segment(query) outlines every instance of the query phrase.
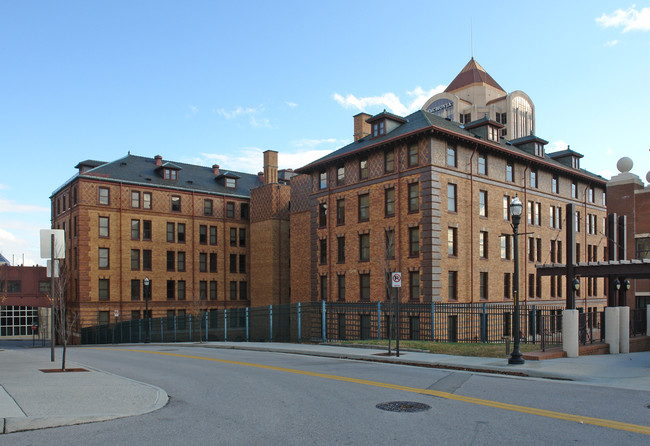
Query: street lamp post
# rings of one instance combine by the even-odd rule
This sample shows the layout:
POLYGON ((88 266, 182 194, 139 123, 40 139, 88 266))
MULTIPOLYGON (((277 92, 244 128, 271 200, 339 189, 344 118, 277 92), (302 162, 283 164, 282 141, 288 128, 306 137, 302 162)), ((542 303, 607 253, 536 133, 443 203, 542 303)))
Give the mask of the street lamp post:
POLYGON ((144 280, 144 286, 145 314, 145 318, 146 330, 144 343, 150 343, 149 318, 148 302, 149 298, 149 289, 150 281, 147 276, 144 280))
POLYGON ((511 356, 508 360, 508 363, 517 365, 525 363, 519 350, 520 342, 519 289, 519 261, 518 238, 518 228, 520 221, 523 208, 523 205, 516 195, 510 204, 510 211, 512 222, 514 240, 514 263, 513 286, 514 314, 513 328, 514 334, 514 344, 511 356))

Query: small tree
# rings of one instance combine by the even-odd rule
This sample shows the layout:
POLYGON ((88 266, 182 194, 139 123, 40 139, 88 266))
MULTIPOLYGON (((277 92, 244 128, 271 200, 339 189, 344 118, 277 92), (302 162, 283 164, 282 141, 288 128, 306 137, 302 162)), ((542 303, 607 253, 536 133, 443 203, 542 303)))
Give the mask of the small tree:
MULTIPOLYGON (((385 234, 384 255, 380 261, 380 269, 384 271, 385 281, 386 296, 388 296, 388 346, 388 355, 391 355, 391 342, 392 336, 391 329, 393 324, 391 323, 393 300, 392 298, 393 294, 392 279, 391 281, 392 266, 395 256, 395 229, 386 229, 385 234)), ((377 322, 381 325, 381 320, 377 322)))
MULTIPOLYGON (((54 288, 51 292, 50 300, 53 301, 54 317, 55 332, 63 347, 61 369, 66 371, 66 355, 68 343, 79 318, 79 312, 68 311, 66 293, 70 273, 68 270, 65 260, 56 260, 55 263, 58 263, 58 275, 54 280, 54 288)), ((57 268, 53 267, 53 273, 57 268)), ((54 338, 51 342, 55 342, 54 338)))

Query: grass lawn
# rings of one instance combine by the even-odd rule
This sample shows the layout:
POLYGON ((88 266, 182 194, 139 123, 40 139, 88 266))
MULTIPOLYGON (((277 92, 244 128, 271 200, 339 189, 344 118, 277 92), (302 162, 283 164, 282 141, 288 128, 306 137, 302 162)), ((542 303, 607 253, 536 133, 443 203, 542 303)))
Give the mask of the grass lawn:
MULTIPOLYGON (((415 349, 438 354, 444 354, 460 356, 488 357, 501 358, 507 357, 506 350, 506 344, 482 343, 450 343, 423 341, 400 340, 400 349, 415 349)), ((347 345, 364 345, 383 346, 388 347, 388 340, 356 340, 354 341, 341 341, 336 343, 347 345)), ((541 344, 528 344, 520 343, 520 351, 523 353, 532 351, 541 350, 541 344)), ((395 340, 391 341, 391 350, 395 349, 395 340)), ((546 350, 555 346, 547 345, 546 350)), ((512 349, 512 342, 509 347, 512 349)))

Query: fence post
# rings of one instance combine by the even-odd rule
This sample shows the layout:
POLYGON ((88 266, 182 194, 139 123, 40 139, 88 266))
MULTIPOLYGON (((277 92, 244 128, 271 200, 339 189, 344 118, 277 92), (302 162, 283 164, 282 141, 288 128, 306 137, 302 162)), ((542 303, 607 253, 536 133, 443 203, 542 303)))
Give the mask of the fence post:
POLYGON ((321 320, 322 326, 322 340, 323 342, 327 342, 326 333, 326 303, 324 299, 322 302, 322 322, 321 320))
POLYGON ((482 305, 482 312, 481 319, 482 323, 481 330, 481 339, 483 343, 487 343, 487 320, 486 309, 486 305, 484 302, 482 305))
POLYGON ((378 317, 377 321, 378 325, 378 340, 382 339, 381 338, 381 301, 378 301, 377 304, 377 313, 378 317))
POLYGON ((532 333, 532 343, 535 344, 536 342, 536 305, 532 305, 532 319, 531 323, 532 333))
POLYGON ((164 341, 163 326, 163 319, 161 316, 160 321, 161 337, 161 343, 165 342, 164 341))
POLYGON ((301 305, 299 301, 297 304, 297 331, 298 343, 301 343, 301 305))
POLYGON ((270 340, 272 343, 273 339, 273 319, 272 317, 273 313, 273 309, 271 304, 269 307, 269 313, 270 331, 270 340))
POLYGON ((148 319, 147 317, 148 329, 148 338, 150 342, 151 340, 152 324, 152 320, 150 316, 148 319))
POLYGON ((435 306, 434 302, 431 302, 431 341, 433 342, 435 339, 435 306))
POLYGON ((173 318, 174 332, 174 341, 176 344, 177 340, 177 317, 175 314, 173 318))
POLYGON ((245 316, 246 314, 246 342, 249 342, 249 307, 246 307, 245 316))
POLYGON ((227 342, 227 309, 224 309, 224 342, 227 342))

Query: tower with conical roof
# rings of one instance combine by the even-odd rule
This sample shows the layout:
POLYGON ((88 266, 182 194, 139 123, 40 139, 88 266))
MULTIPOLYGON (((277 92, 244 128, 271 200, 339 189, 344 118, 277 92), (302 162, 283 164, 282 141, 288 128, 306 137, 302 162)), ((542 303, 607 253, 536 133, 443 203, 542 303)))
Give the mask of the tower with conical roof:
POLYGON ((518 90, 508 94, 487 72, 473 57, 469 61, 443 92, 435 95, 426 102, 422 109, 451 120, 465 124, 486 117, 505 126, 501 131, 501 136, 508 139, 515 139, 534 134, 535 130, 534 107, 532 100, 522 91, 518 90))

